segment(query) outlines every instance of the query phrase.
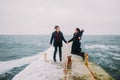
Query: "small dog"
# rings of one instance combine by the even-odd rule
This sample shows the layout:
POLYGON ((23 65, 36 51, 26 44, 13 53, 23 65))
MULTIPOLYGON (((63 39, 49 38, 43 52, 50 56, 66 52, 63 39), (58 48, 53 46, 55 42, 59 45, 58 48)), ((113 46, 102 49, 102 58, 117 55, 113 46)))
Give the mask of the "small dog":
POLYGON ((72 69, 72 62, 71 57, 73 56, 68 56, 67 59, 68 57, 67 65, 67 69, 72 69))

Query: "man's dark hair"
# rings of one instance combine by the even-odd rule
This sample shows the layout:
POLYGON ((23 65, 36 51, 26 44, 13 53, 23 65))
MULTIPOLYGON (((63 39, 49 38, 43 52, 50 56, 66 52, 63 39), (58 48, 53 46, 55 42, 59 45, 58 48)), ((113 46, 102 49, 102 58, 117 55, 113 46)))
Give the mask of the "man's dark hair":
POLYGON ((57 25, 53 28, 56 29, 60 27, 57 25))

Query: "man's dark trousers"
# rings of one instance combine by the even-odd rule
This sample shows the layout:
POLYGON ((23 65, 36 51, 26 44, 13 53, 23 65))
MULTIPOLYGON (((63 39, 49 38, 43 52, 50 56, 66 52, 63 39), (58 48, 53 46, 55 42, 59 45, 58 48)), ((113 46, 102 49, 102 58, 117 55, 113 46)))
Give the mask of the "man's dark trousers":
POLYGON ((60 46, 54 46, 54 50, 55 48, 53 58, 56 63, 56 56, 57 50, 59 47, 59 57, 61 62, 62 60, 62 47, 60 46))

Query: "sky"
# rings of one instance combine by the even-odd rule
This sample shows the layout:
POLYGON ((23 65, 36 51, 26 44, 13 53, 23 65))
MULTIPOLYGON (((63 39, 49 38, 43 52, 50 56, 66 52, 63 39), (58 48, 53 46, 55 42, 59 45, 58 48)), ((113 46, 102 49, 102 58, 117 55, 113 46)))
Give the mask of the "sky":
POLYGON ((21 34, 45 34, 50 34, 54 31, 54 27, 55 25, 59 25, 61 29, 61 31, 65 34, 73 34, 75 28, 85 29, 84 30, 86 35, 120 35, 120 0, 0 0, 0 34, 10 34, 14 35, 21 34))

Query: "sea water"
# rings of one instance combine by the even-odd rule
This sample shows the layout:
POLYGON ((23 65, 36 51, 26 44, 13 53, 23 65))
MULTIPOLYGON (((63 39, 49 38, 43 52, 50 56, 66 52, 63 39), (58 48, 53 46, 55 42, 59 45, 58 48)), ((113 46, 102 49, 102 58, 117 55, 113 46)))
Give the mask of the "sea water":
MULTIPOLYGON (((49 41, 50 43, 50 36, 48 35, 0 35, 0 80, 12 80, 12 78, 22 70, 33 61, 37 60, 39 57, 40 56, 36 56, 50 47, 49 41)), ((81 41, 82 45, 82 51, 84 51, 88 53, 89 55, 89 60, 94 62, 98 64, 103 68, 112 76, 117 80, 119 80, 120 70, 120 36, 100 36, 85 36, 87 35, 83 36, 81 41)), ((68 40, 73 37, 71 36, 66 35, 65 38, 68 40)))

